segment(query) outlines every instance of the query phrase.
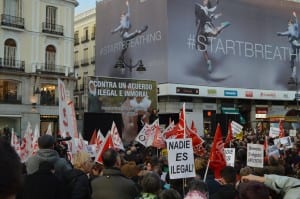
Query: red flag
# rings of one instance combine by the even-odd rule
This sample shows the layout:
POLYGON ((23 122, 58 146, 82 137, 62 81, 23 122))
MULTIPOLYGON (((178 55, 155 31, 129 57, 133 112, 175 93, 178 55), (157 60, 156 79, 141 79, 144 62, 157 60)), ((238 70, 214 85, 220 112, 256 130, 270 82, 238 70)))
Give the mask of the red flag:
POLYGON ((153 146, 160 149, 162 148, 166 148, 166 144, 161 132, 159 125, 155 125, 154 134, 154 136, 152 146, 153 146))
POLYGON ((229 122, 228 125, 228 132, 227 136, 225 140, 225 146, 228 146, 233 138, 232 127, 231 126, 231 122, 229 122))
POLYGON ((283 124, 283 122, 281 119, 279 122, 279 130, 280 130, 279 134, 279 138, 281 138, 285 136, 283 124))
POLYGON ((186 125, 186 137, 191 138, 192 138, 193 150, 194 154, 201 156, 205 154, 205 150, 203 146, 204 141, 199 135, 197 132, 197 130, 194 126, 192 121, 191 129, 190 127, 189 129, 186 125))
POLYGON ((97 135, 96 128, 93 132, 92 136, 89 142, 90 145, 98 143, 97 142, 97 135))
POLYGON ((222 138, 222 134, 220 124, 218 124, 216 130, 213 142, 209 159, 210 160, 209 165, 210 168, 214 171, 215 177, 217 179, 221 177, 220 175, 220 171, 226 166, 226 161, 224 151, 224 144, 222 138))
POLYGON ((171 125, 163 132, 163 137, 164 135, 165 139, 176 139, 183 138, 184 136, 185 117, 184 108, 179 114, 179 121, 175 126, 171 125), (171 128, 172 127, 174 128, 171 128))
POLYGON ((102 157, 103 154, 107 149, 112 148, 113 148, 113 144, 111 134, 109 133, 108 132, 105 138, 104 143, 100 149, 95 159, 95 161, 101 164, 103 164, 102 157))

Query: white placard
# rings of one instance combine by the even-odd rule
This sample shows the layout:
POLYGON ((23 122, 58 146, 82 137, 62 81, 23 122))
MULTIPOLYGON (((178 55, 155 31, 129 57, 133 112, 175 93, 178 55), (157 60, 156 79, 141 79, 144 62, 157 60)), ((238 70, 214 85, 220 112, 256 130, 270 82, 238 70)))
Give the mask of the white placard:
POLYGON ((296 136, 297 131, 295 130, 297 129, 290 129, 289 132, 289 136, 296 136))
POLYGON ((170 179, 176 179, 194 177, 196 176, 195 173, 194 158, 192 140, 191 138, 188 138, 184 139, 168 139, 166 140, 167 144, 168 155, 169 169, 170 179))
POLYGON ((226 164, 227 166, 231 166, 234 167, 235 157, 235 148, 224 148, 224 152, 226 160, 226 164))
POLYGON ((247 144, 247 166, 254 167, 256 167, 263 168, 264 156, 264 146, 259 144, 247 144))
POLYGON ((276 127, 270 127, 269 136, 272 138, 278 137, 280 133, 280 129, 276 127))

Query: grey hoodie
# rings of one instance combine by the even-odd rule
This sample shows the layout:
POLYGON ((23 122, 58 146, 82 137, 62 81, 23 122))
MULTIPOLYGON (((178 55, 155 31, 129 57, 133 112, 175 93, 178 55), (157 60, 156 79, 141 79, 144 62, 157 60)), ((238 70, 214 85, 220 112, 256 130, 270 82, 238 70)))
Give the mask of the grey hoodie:
POLYGON ((61 175, 64 171, 71 169, 72 169, 72 165, 65 159, 60 157, 57 151, 56 151, 52 149, 39 149, 36 154, 36 155, 29 157, 26 163, 27 175, 32 174, 38 170, 40 162, 46 161, 50 162, 54 164, 55 172, 57 175, 61 175))

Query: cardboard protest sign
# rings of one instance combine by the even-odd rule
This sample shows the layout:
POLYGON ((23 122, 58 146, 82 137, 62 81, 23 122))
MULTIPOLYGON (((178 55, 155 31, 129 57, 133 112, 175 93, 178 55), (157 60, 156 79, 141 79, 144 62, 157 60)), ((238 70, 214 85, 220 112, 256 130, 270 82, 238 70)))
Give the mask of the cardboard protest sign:
POLYGON ((234 167, 235 157, 235 148, 224 148, 224 152, 226 159, 226 164, 227 166, 231 166, 234 167))
POLYGON ((264 146, 259 144, 247 144, 247 166, 254 167, 256 167, 263 168, 264 156, 264 146))
POLYGON ((196 176, 195 173, 194 159, 193 150, 192 139, 190 138, 186 138, 188 139, 170 139, 166 140, 167 144, 168 156, 169 168, 170 178, 173 179, 185 178, 194 177, 196 176))

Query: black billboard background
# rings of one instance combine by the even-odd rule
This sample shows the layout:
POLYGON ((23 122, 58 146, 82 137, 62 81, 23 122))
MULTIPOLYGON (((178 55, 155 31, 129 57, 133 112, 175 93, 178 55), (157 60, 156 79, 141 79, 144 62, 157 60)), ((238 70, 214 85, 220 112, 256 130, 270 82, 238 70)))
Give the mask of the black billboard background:
MULTIPOLYGON (((97 3, 96 75, 101 75, 119 77, 128 77, 152 79, 162 83, 175 83, 236 88, 248 88, 270 90, 288 90, 288 83, 291 73, 289 57, 282 54, 274 56, 275 48, 281 48, 290 49, 290 44, 287 37, 278 37, 275 32, 287 30, 287 23, 294 10, 300 16, 299 3, 281 0, 220 0, 216 13, 222 12, 222 16, 213 22, 216 26, 225 21, 229 21, 231 25, 215 38, 220 43, 209 45, 214 48, 208 52, 212 62, 213 70, 209 74, 202 52, 197 51, 193 45, 193 41, 196 30, 195 19, 195 3, 203 3, 199 0, 130 0, 132 32, 147 24, 149 28, 143 35, 153 38, 148 40, 137 38, 133 47, 128 49, 126 55, 132 59, 134 64, 137 60, 142 59, 147 71, 142 74, 128 70, 121 72, 113 67, 116 62, 121 50, 114 47, 107 47, 122 41, 118 33, 113 35, 109 32, 119 24, 121 13, 126 10, 125 1, 113 0, 105 0, 101 3, 97 3), (245 43, 265 48, 263 53, 258 52, 256 56, 244 47, 245 43), (236 46, 224 52, 227 46, 226 42, 236 46)), ((296 62, 298 68, 299 62, 296 62)))

